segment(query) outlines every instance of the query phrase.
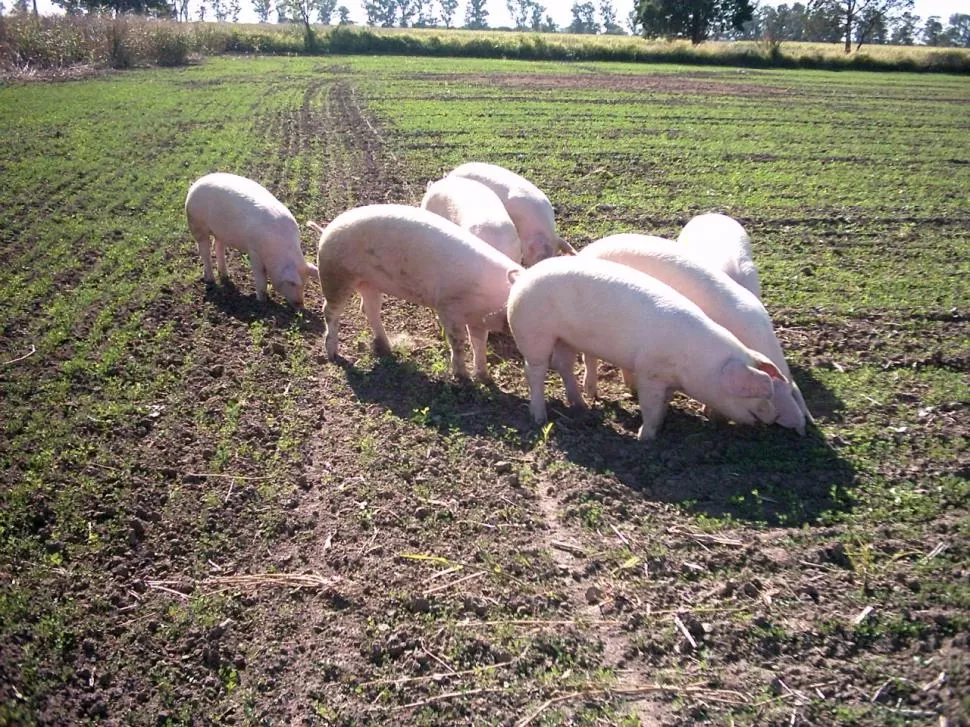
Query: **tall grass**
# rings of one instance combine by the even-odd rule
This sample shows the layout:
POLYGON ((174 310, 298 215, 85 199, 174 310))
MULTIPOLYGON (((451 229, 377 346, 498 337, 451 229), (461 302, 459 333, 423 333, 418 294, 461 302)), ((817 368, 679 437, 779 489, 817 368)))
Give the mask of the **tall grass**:
POLYGON ((58 69, 79 65, 120 68, 148 65, 174 66, 187 64, 190 54, 199 47, 191 35, 176 23, 126 16, 111 18, 97 15, 35 18, 26 13, 0 18, 0 68, 7 70, 58 69))
POLYGON ((688 42, 648 41, 635 37, 428 29, 383 29, 352 27, 320 27, 307 36, 301 26, 288 25, 207 23, 180 24, 170 21, 129 17, 76 16, 32 18, 26 14, 0 19, 0 67, 10 70, 61 68, 81 64, 122 68, 143 65, 183 65, 193 57, 229 52, 277 54, 360 54, 454 56, 538 60, 574 60, 766 67, 970 73, 970 51, 953 49, 871 46, 846 56, 837 44, 738 42, 728 43, 714 42, 692 47, 688 42))

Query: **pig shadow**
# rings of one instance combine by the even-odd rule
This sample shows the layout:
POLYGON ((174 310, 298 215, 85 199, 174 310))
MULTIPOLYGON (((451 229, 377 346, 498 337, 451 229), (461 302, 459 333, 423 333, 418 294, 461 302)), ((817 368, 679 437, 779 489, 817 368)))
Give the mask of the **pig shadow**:
POLYGON ((303 333, 311 337, 319 337, 325 333, 325 326, 322 316, 310 308, 296 309, 287 302, 278 300, 270 290, 265 301, 258 301, 254 292, 243 292, 230 280, 223 280, 215 283, 205 283, 205 301, 214 305, 226 315, 248 324, 258 320, 270 322, 278 329, 287 329, 296 324, 303 333))
MULTIPOLYGON (((612 476, 638 497, 654 501, 675 503, 695 513, 789 526, 815 522, 822 513, 844 511, 853 506, 848 494, 855 479, 855 471, 812 425, 806 437, 777 426, 744 426, 711 421, 687 407, 685 396, 672 406, 655 441, 639 442, 635 436, 642 420, 636 400, 628 394, 615 400, 600 400, 584 411, 547 395, 549 421, 554 424, 546 433, 532 422, 526 398, 504 391, 494 384, 480 385, 430 378, 410 359, 391 356, 378 359, 370 370, 363 370, 344 360, 337 360, 359 401, 380 404, 399 417, 446 434, 457 429, 467 435, 498 439, 527 453, 542 445, 559 449, 567 460, 589 472, 612 476)), ((554 485, 558 477, 577 477, 554 468, 541 476, 554 485)), ((810 378, 798 374, 798 383, 812 384, 810 378)), ((510 358, 515 358, 513 351, 502 351, 510 358)))
POLYGON ((799 366, 790 366, 791 372, 803 396, 810 411, 815 418, 828 420, 834 423, 840 423, 844 422, 845 403, 835 395, 833 391, 827 387, 807 369, 799 366))
POLYGON ((568 460, 592 472, 607 473, 646 499, 679 504, 690 511, 716 517, 765 522, 775 525, 798 526, 816 521, 820 515, 848 510, 853 505, 849 496, 855 477, 854 467, 829 444, 817 428, 810 425, 805 437, 777 426, 746 426, 712 421, 688 407, 687 398, 678 395, 654 441, 640 442, 635 439, 641 420, 635 398, 598 402, 587 413, 556 425, 555 442, 568 460))
POLYGON ((497 436, 504 426, 514 428, 516 432, 526 430, 530 424, 528 402, 519 396, 505 392, 493 383, 482 384, 452 379, 447 380, 432 378, 422 371, 413 359, 393 356, 379 357, 371 369, 365 371, 339 356, 335 363, 344 369, 348 384, 360 401, 380 404, 399 417, 438 430, 442 435, 457 429, 471 436, 497 436))

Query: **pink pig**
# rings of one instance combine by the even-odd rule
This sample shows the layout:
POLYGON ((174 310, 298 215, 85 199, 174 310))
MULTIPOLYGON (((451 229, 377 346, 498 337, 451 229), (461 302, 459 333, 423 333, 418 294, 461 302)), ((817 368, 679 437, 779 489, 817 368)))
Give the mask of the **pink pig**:
POLYGON ((753 259, 750 238, 742 225, 729 216, 718 213, 709 213, 696 216, 690 220, 680 233, 678 241, 688 253, 709 267, 723 272, 752 293, 760 300, 761 296, 760 278, 753 259))
POLYGON ((448 176, 440 180, 429 183, 421 207, 448 219, 498 250, 518 264, 522 262, 522 249, 516 228, 501 200, 490 188, 472 179, 454 176, 448 176))
POLYGON ((501 166, 477 162, 471 162, 462 165, 451 171, 448 176, 472 179, 492 189, 501 200, 515 225, 522 245, 522 263, 528 267, 543 259, 553 256, 559 251, 572 255, 576 252, 568 243, 556 234, 554 210, 548 198, 540 189, 523 177, 501 166))
POLYGON ((503 254, 451 222, 427 210, 403 205, 388 204, 359 207, 340 214, 324 230, 314 223, 309 224, 321 233, 317 259, 321 287, 325 296, 326 348, 328 357, 333 360, 337 355, 339 322, 343 308, 355 291, 360 292, 363 311, 375 335, 375 350, 380 355, 390 354, 390 346, 380 315, 383 293, 434 309, 444 327, 451 353, 451 372, 458 377, 467 377, 463 353, 463 339, 466 328, 472 346, 476 379, 487 380, 486 345, 488 332, 503 330, 508 296, 512 281, 522 268, 503 254))
POLYGON ((220 275, 228 280, 225 250, 226 245, 250 254, 257 300, 265 301, 267 277, 278 292, 296 307, 303 307, 305 283, 311 274, 316 275, 316 268, 305 261, 301 248, 299 226, 289 210, 269 191, 254 181, 240 176, 224 173, 213 173, 202 177, 190 187, 185 204, 188 225, 204 264, 204 278, 208 283, 214 280, 210 251, 210 236, 213 240, 220 275))
POLYGON ((544 380, 550 364, 561 374, 570 404, 584 406, 572 368, 578 351, 608 360, 631 374, 635 382, 644 421, 637 435, 640 440, 652 439, 663 421, 672 392, 678 389, 740 423, 773 422, 777 415, 771 401, 776 383, 785 382, 781 372, 765 356, 744 346, 733 334, 709 319, 698 307, 669 286, 624 265, 580 256, 545 260, 521 274, 513 285, 508 304, 508 318, 514 339, 523 356, 531 399, 530 410, 536 423, 545 422, 544 380))
MULTIPOLYGON (((788 383, 775 381, 773 403, 778 414, 777 424, 794 429, 801 435, 805 434, 806 418, 811 422, 811 414, 790 372, 767 311, 755 295, 718 270, 706 267, 686 254, 680 246, 664 238, 635 234, 618 234, 595 241, 583 249, 579 256, 607 260, 625 265, 648 275, 670 286, 697 305, 711 319, 731 332, 746 346, 764 355, 775 364, 788 383)), ((596 396, 596 359, 586 356, 585 361, 586 370, 585 387, 588 396, 596 396)))

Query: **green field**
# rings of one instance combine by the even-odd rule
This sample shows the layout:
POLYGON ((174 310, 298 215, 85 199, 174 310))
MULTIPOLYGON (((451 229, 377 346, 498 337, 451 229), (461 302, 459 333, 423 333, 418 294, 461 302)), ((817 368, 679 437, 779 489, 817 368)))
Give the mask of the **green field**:
MULTIPOLYGON (((622 724, 961 724, 970 718, 970 599, 968 554, 970 478, 970 84, 957 76, 350 56, 327 58, 216 58, 179 70, 137 70, 73 82, 0 86, 0 632, 0 724, 622 724), (326 222, 355 204, 419 201, 427 181, 468 159, 500 163, 534 180, 553 200, 561 234, 578 248, 605 234, 632 230, 673 237, 693 214, 717 209, 739 218, 751 233, 766 304, 817 425, 804 439, 787 430, 709 422, 692 401, 678 397, 655 443, 636 442, 639 410, 609 366, 602 372, 601 399, 586 413, 567 408, 559 378, 547 382, 551 427, 532 425, 521 363, 510 338, 490 338, 493 386, 459 384, 449 379, 446 348, 430 311, 389 300, 384 317, 396 354, 377 360, 363 317, 349 306, 340 335, 344 366, 324 361, 320 287, 311 282, 306 313, 296 314, 279 297, 256 303, 247 262, 229 253, 234 285, 207 286, 181 210, 189 183, 208 171, 235 171, 265 184, 302 220, 326 222)), ((312 260, 316 241, 307 231, 303 249, 312 260)))

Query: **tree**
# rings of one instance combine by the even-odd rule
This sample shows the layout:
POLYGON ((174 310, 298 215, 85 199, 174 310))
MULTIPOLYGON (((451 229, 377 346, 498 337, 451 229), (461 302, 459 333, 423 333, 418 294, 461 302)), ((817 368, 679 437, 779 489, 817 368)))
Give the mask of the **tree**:
POLYGON ((353 24, 350 18, 350 13, 349 9, 346 5, 342 5, 337 8, 338 18, 338 25, 349 25, 353 24))
POLYGON ((453 19, 458 6, 458 0, 439 0, 440 14, 441 19, 446 28, 451 28, 453 19))
POLYGON ((197 15, 199 22, 204 22, 206 14, 206 6, 204 2, 200 2, 198 10, 198 15, 197 15))
POLYGON ((809 6, 811 9, 828 10, 839 17, 841 28, 841 36, 844 42, 844 52, 848 54, 852 49, 853 38, 858 37, 863 39, 857 42, 856 51, 867 40, 874 24, 880 19, 886 24, 900 13, 912 9, 914 0, 812 0, 809 6), (861 30, 856 29, 857 25, 861 26, 861 30))
POLYGON ((867 41, 872 44, 884 44, 888 42, 889 34, 888 25, 884 16, 877 14, 866 13, 862 17, 861 22, 857 25, 857 29, 855 39, 856 43, 860 44, 867 41))
POLYGON ((253 0, 253 5, 257 18, 260 23, 267 23, 271 9, 271 0, 253 0))
POLYGON ((925 21, 922 33, 923 43, 928 46, 937 46, 948 45, 948 39, 944 32, 944 28, 938 16, 931 16, 925 21))
POLYGON ((604 33, 612 35, 621 35, 625 34, 623 28, 616 23, 616 11, 611 0, 600 0, 599 10, 604 33))
POLYGON ((485 7, 486 0, 469 0, 467 5, 465 18, 466 24, 466 28, 475 30, 488 29, 487 19, 489 13, 485 7))
POLYGON ((395 27, 397 18, 397 4, 396 0, 365 0, 364 4, 364 8, 367 18, 367 24, 373 26, 378 24, 382 27, 395 27))
POLYGON ((949 18, 948 26, 946 32, 949 41, 952 46, 966 48, 970 48, 970 14, 952 14, 949 18))
POLYGON ((595 6, 588 1, 581 3, 575 1, 571 8, 573 19, 568 29, 569 33, 584 34, 596 34, 598 31, 598 25, 595 19, 595 6))
MULTIPOLYGON (((54 0, 55 4, 72 14, 76 14, 82 10, 91 13, 109 12, 116 15, 129 13, 154 17, 172 17, 176 10, 167 0, 54 0)), ((26 0, 18 0, 14 7, 23 7, 23 12, 26 12, 26 0)))
POLYGON ((417 0, 417 20, 413 22, 413 27, 425 28, 430 27, 437 27, 438 20, 434 13, 434 7, 433 0, 417 0))
POLYGON ((753 17, 753 9, 749 0, 638 0, 637 11, 644 35, 648 37, 688 38, 695 45, 707 39, 713 31, 729 28, 740 30, 744 23, 753 17))
POLYGON ((640 35, 643 30, 642 22, 641 22, 638 10, 638 5, 635 3, 633 8, 627 17, 627 26, 630 30, 630 34, 635 36, 640 35))
POLYGON ((550 33, 557 33, 559 29, 557 24, 550 14, 547 13, 539 28, 539 32, 550 33))
POLYGON ((319 23, 326 25, 332 25, 332 17, 336 9, 337 0, 316 0, 317 19, 319 23))
POLYGON ((534 0, 532 0, 530 8, 529 27, 534 31, 538 32, 542 30, 543 24, 543 15, 546 11, 546 7, 542 5, 534 0))
POLYGON ((217 22, 225 22, 228 16, 228 10, 227 3, 223 0, 210 0, 213 15, 217 22))
POLYGON ((283 14, 293 22, 300 22, 304 27, 304 44, 305 50, 310 51, 316 46, 316 37, 311 24, 312 14, 316 7, 317 0, 277 0, 278 12, 283 14))
POLYGON ((409 27, 411 23, 411 18, 418 14, 421 6, 425 0, 396 0, 397 8, 400 14, 400 27, 409 27))
POLYGON ((896 45, 914 45, 915 41, 916 30, 921 18, 909 12, 905 12, 892 22, 891 42, 896 45))
POLYGON ((529 29, 538 30, 545 7, 540 5, 534 0, 506 0, 506 6, 517 30, 525 30, 529 29))

